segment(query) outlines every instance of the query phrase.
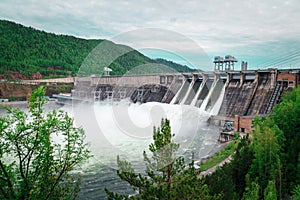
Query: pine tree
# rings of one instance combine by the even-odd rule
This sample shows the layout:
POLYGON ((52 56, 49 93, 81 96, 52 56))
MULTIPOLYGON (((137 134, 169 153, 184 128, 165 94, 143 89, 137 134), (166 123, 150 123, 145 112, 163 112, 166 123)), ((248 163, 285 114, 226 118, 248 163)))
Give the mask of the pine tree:
POLYGON ((276 191, 275 182, 273 181, 269 181, 267 186, 264 191, 264 200, 276 200, 277 198, 276 191))
POLYGON ((283 196, 290 196, 290 193, 294 188, 297 184, 300 184, 299 169, 297 166, 299 162, 300 150, 300 86, 294 88, 291 93, 286 93, 283 97, 283 101, 274 108, 274 112, 271 117, 279 128, 282 130, 286 139, 282 145, 283 147, 282 154, 283 154, 282 158, 283 172, 282 170, 284 184, 282 189, 283 191, 283 196))
POLYGON ((282 131, 278 128, 270 118, 256 118, 254 123, 255 125, 255 129, 253 133, 252 144, 252 149, 254 153, 254 158, 251 165, 249 172, 250 178, 253 182, 257 180, 260 187, 260 197, 263 197, 264 193, 263 192, 267 186, 269 181, 276 180, 275 184, 279 190, 279 196, 281 193, 280 189, 281 187, 281 162, 280 157, 282 148, 280 144, 283 143, 284 139, 282 131))
MULTIPOLYGON (((164 118, 161 122, 161 128, 154 128, 153 141, 149 146, 149 149, 152 154, 151 159, 144 150, 144 158, 146 165, 146 175, 138 174, 136 173, 129 162, 123 161, 118 157, 117 160, 119 168, 117 172, 118 176, 123 180, 127 181, 138 193, 136 196, 131 196, 127 194, 117 194, 105 189, 109 199, 185 199, 211 199, 207 185, 204 184, 204 180, 198 179, 197 175, 198 173, 195 169, 193 163, 190 164, 185 168, 183 156, 176 157, 176 153, 179 147, 171 138, 175 136, 171 132, 170 121, 164 118)), ((216 195, 212 198, 217 199, 221 197, 216 195)))
POLYGON ((259 200, 259 184, 257 184, 256 182, 252 182, 248 184, 250 186, 246 187, 242 200, 259 200))

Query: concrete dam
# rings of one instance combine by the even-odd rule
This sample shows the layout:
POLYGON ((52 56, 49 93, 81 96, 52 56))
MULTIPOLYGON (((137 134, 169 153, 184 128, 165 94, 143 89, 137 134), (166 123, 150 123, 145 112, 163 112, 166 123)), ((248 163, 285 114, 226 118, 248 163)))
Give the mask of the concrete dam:
POLYGON ((235 131, 250 132, 253 116, 258 115, 265 115, 271 112, 275 104, 280 102, 282 94, 290 91, 300 83, 300 69, 287 70, 269 69, 264 70, 243 70, 239 71, 235 70, 207 72, 179 73, 169 74, 131 75, 118 76, 84 77, 75 78, 75 87, 72 93, 73 99, 92 101, 118 101, 129 97, 132 102, 140 102, 142 103, 155 101, 165 103, 195 106, 214 115, 211 120, 217 125, 221 125, 228 121, 234 122, 235 131))

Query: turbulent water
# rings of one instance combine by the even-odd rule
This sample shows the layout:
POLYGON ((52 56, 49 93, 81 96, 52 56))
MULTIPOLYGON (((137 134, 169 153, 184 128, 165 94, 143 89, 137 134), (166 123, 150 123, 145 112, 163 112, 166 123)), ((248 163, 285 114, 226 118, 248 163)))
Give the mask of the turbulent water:
POLYGON ((117 103, 103 102, 93 104, 67 105, 60 107, 52 103, 46 105, 47 110, 56 109, 63 109, 74 117, 76 126, 83 127, 86 133, 86 140, 90 145, 93 156, 89 161, 81 166, 77 170, 82 172, 83 176, 82 186, 79 199, 105 199, 105 195, 104 188, 106 187, 113 191, 129 193, 133 192, 128 185, 119 179, 116 174, 116 158, 119 154, 121 159, 125 159, 131 162, 138 172, 143 172, 144 166, 142 154, 144 150, 148 150, 148 145, 152 142, 153 126, 159 126, 162 118, 166 118, 170 119, 172 131, 175 135, 174 141, 180 144, 180 149, 177 155, 183 155, 188 163, 192 158, 198 160, 218 150, 221 146, 217 143, 218 135, 218 128, 213 126, 209 126, 206 122, 210 115, 196 107, 183 105, 174 105, 158 103, 133 104, 125 100, 117 103))

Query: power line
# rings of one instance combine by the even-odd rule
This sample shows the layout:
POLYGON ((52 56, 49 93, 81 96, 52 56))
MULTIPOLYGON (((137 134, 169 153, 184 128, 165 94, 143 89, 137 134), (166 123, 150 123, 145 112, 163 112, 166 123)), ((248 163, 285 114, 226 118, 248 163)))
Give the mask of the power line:
POLYGON ((286 55, 279 57, 276 58, 266 62, 259 64, 262 66, 268 66, 280 63, 287 60, 296 58, 296 57, 300 56, 300 50, 297 50, 297 51, 291 54, 286 55))
POLYGON ((287 57, 292 56, 295 54, 299 53, 300 51, 300 49, 293 49, 295 50, 285 53, 287 54, 280 55, 280 56, 275 58, 270 61, 268 61, 261 63, 261 65, 265 65, 271 63, 269 62, 274 62, 275 60, 279 60, 287 57))
POLYGON ((296 55, 292 56, 294 57, 285 58, 275 62, 271 63, 267 65, 264 66, 266 67, 274 65, 277 65, 289 63, 299 60, 300 56, 300 54, 296 55))

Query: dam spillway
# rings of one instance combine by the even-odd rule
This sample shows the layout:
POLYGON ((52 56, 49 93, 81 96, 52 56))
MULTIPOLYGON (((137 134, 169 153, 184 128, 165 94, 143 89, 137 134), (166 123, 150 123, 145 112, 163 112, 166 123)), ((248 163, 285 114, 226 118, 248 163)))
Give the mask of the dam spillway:
POLYGON ((209 72, 177 73, 171 74, 130 75, 119 76, 85 77, 78 77, 75 81, 75 87, 72 94, 74 99, 88 100, 93 102, 98 101, 118 101, 125 98, 129 98, 133 102, 139 102, 143 103, 150 102, 160 102, 165 103, 195 106, 205 111, 210 112, 216 106, 216 102, 220 101, 220 105, 215 114, 228 118, 232 118, 236 116, 246 116, 265 115, 272 111, 274 105, 280 101, 282 94, 286 91, 290 91, 300 83, 300 69, 286 70, 268 69, 266 70, 219 71, 209 72), (221 100, 220 94, 224 88, 225 90, 221 100))
POLYGON ((185 105, 189 105, 193 102, 192 101, 194 98, 202 82, 202 79, 198 79, 193 83, 195 84, 191 85, 191 90, 187 95, 187 97, 184 103, 185 105))
MULTIPOLYGON (((167 105, 173 112, 175 117, 180 109, 188 111, 181 114, 189 119, 182 122, 185 125, 190 122, 191 126, 186 126, 182 128, 184 133, 188 132, 187 127, 195 131, 196 136, 203 134, 195 122, 199 116, 195 115, 187 116, 194 113, 188 109, 195 107, 200 108, 210 112, 220 99, 221 106, 217 113, 222 119, 229 120, 236 115, 245 116, 249 113, 270 112, 284 91, 289 91, 299 83, 299 71, 294 70, 288 71, 282 70, 265 70, 261 71, 238 71, 216 72, 165 74, 116 77, 115 76, 105 77, 88 77, 78 78, 73 93, 73 98, 83 99, 94 102, 108 101, 117 102, 115 107, 119 107, 118 100, 128 98, 133 102, 145 102, 156 101, 166 103, 180 104, 182 107, 171 105, 167 105), (176 100, 181 92, 181 101, 176 100), (183 88, 184 82, 186 84, 183 88)), ((107 125, 117 122, 127 124, 126 120, 118 120, 107 121, 108 116, 107 111, 113 112, 115 110, 109 109, 104 110, 106 103, 96 103, 95 109, 84 115, 86 112, 85 105, 79 107, 84 111, 77 116, 90 121, 91 116, 96 115, 100 117, 101 127, 103 130, 108 131, 105 137, 115 146, 122 150, 126 149, 126 154, 133 158, 132 153, 127 153, 128 146, 133 146, 135 150, 138 147, 131 145, 123 145, 127 142, 119 142, 114 141, 121 137, 114 134, 118 131, 107 125)), ((95 152, 100 152, 103 154, 111 156, 113 151, 104 149, 99 143, 103 143, 101 139, 96 139, 92 136, 92 141, 97 142, 101 148, 95 148, 95 152)), ((210 143, 207 145, 192 137, 197 149, 202 153, 201 147, 207 146, 216 147, 210 143)), ((133 115, 138 119, 143 118, 142 111, 133 115)), ((141 104, 143 105, 132 104, 131 107, 140 106, 149 106, 149 104, 141 104)), ((240 122, 234 121, 235 125, 243 122, 241 121, 249 118, 242 119, 237 118, 240 122)), ((147 133, 151 133, 151 131, 139 131, 135 134, 147 133)), ((180 124, 181 118, 177 121, 174 121, 174 126, 180 124)), ((122 115, 119 110, 116 110, 117 117, 122 115)), ((245 128, 240 124, 239 128, 242 132, 245 128)), ((135 142, 135 144, 141 145, 141 139, 135 142)), ((98 134, 89 124, 88 130, 92 129, 98 134)), ((216 134, 218 130, 217 128, 212 131, 216 134)), ((214 135, 210 131, 207 136, 214 135)), ((180 138, 180 141, 186 141, 180 138)), ((195 155, 199 154, 195 151, 195 155)))

